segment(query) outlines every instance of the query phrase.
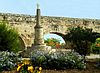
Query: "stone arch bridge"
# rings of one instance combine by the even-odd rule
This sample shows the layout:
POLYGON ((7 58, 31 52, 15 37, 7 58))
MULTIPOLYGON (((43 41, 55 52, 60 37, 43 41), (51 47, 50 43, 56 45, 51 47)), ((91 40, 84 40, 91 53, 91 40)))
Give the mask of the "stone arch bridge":
MULTIPOLYGON (((81 26, 91 28, 93 29, 93 31, 100 33, 100 20, 96 19, 86 19, 72 18, 60 17, 56 17, 42 16, 41 19, 41 23, 43 26, 44 30, 44 34, 50 33, 54 33, 59 35, 62 36, 67 33, 67 28, 72 27, 81 26)), ((16 14, 4 13, 0 13, 0 21, 5 20, 7 21, 9 25, 17 30, 20 35, 20 36, 22 39, 26 47, 31 47, 33 43, 34 39, 34 27, 36 23, 35 16, 30 15, 16 14)))

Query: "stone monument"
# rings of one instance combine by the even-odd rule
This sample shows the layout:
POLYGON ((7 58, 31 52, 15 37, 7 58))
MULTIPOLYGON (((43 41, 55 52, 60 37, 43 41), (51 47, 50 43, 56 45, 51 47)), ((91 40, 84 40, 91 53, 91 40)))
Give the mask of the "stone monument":
POLYGON ((46 46, 46 44, 44 42, 44 38, 43 29, 43 25, 41 23, 41 12, 39 6, 39 4, 37 4, 36 17, 36 24, 34 28, 35 29, 35 33, 34 42, 33 49, 42 49, 42 50, 50 48, 48 49, 52 48, 50 46, 46 46))
POLYGON ((44 37, 43 32, 43 25, 42 27, 40 20, 41 22, 41 14, 39 6, 39 4, 37 4, 37 7, 36 14, 37 12, 36 17, 36 24, 34 28, 35 30, 35 34, 34 45, 44 45, 44 42, 43 35, 44 37))

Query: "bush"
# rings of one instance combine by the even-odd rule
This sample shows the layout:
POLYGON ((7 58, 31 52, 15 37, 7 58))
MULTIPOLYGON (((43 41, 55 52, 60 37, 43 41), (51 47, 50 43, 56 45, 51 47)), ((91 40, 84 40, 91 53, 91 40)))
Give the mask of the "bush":
POLYGON ((43 41, 47 44, 46 45, 53 47, 51 48, 58 48, 56 49, 60 48, 61 44, 60 45, 60 40, 55 38, 49 38, 43 41))
POLYGON ((4 52, 0 52, 0 71, 9 70, 10 70, 14 69, 18 60, 18 58, 16 54, 12 52, 2 51, 4 52))
POLYGON ((90 50, 91 44, 91 43, 95 41, 95 36, 92 34, 95 33, 91 31, 93 30, 88 28, 78 26, 76 27, 69 28, 69 32, 65 35, 65 39, 66 41, 70 41, 73 45, 73 49, 77 52, 82 55, 89 55, 91 52, 91 48, 90 50))
POLYGON ((93 43, 91 47, 92 47, 92 53, 96 54, 100 54, 100 38, 97 38, 95 42, 96 43, 93 43))
POLYGON ((84 58, 82 56, 75 52, 65 52, 67 51, 63 52, 62 51, 52 52, 39 51, 35 51, 31 53, 30 57, 33 64, 34 65, 39 66, 40 65, 45 69, 60 69, 73 68, 84 69, 86 66, 84 62, 84 58))
POLYGON ((19 39, 19 35, 16 30, 13 29, 7 26, 6 22, 0 22, 0 51, 9 51, 9 52, 13 51, 14 52, 18 52, 20 49, 20 45, 21 43, 19 39))

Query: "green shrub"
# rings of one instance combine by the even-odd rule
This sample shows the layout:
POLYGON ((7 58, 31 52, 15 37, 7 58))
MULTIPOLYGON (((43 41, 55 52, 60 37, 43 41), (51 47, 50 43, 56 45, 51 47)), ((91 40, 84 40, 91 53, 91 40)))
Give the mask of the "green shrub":
POLYGON ((92 45, 92 53, 96 54, 100 54, 100 47, 96 46, 97 45, 92 45))
POLYGON ((92 49, 92 53, 96 54, 100 54, 100 38, 97 38, 95 42, 96 43, 93 43, 91 47, 92 49))
POLYGON ((69 28, 69 32, 65 35, 65 41, 70 41, 73 46, 72 45, 72 49, 73 49, 77 52, 82 55, 86 55, 85 56, 90 54, 91 52, 91 45, 94 41, 95 43, 95 37, 96 39, 95 35, 92 34, 95 32, 92 32, 92 29, 78 26, 77 27, 73 27, 69 28))
POLYGON ((12 52, 2 51, 4 52, 0 52, 0 71, 9 70, 10 70, 14 69, 18 60, 18 58, 16 54, 12 52))
POLYGON ((21 44, 19 39, 19 35, 16 30, 12 29, 11 27, 7 26, 6 22, 0 22, 0 51, 9 51, 9 52, 13 51, 14 52, 18 52, 20 49, 20 44, 21 44))
POLYGON ((84 60, 84 58, 82 56, 75 52, 65 52, 67 51, 63 52, 62 51, 52 52, 39 51, 35 51, 31 53, 30 57, 33 64, 34 65, 39 66, 40 65, 45 69, 60 69, 73 68, 84 69, 86 66, 84 60))

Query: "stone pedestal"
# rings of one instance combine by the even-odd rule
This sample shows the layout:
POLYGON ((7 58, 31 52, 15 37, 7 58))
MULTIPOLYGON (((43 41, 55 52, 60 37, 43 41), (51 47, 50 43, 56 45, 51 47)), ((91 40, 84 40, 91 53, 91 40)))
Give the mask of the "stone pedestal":
POLYGON ((49 50, 47 51, 51 50, 51 46, 41 45, 35 45, 31 48, 34 50, 42 50, 46 51, 49 50))
POLYGON ((37 9, 36 14, 37 12, 36 19, 36 24, 34 28, 35 29, 35 33, 34 44, 32 47, 32 49, 36 50, 34 49, 41 50, 50 50, 52 48, 50 46, 46 46, 45 42, 44 44, 44 40, 43 36, 44 38, 43 29, 43 25, 41 25, 41 13, 39 8, 37 4, 37 9))
POLYGON ((36 26, 34 28, 35 30, 35 34, 34 45, 44 45, 44 40, 43 35, 44 37, 43 32, 43 27, 41 26, 36 26))

